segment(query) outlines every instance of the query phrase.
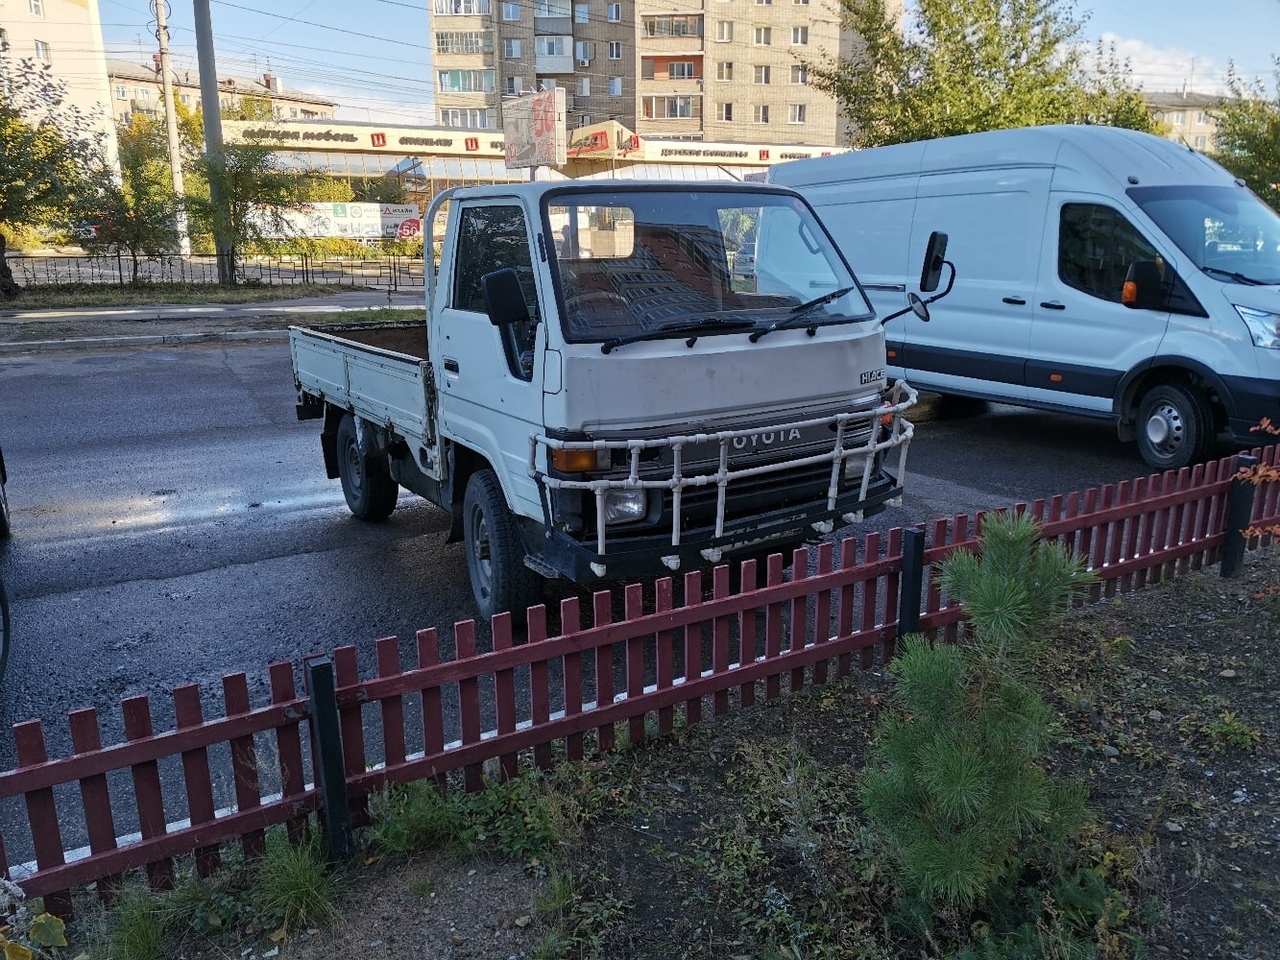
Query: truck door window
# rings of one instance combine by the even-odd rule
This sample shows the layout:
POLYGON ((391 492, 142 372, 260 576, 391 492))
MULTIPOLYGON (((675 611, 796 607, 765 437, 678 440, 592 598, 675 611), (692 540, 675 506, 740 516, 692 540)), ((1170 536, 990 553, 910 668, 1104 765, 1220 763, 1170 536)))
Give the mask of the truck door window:
POLYGON ((1125 278, 1133 261, 1157 259, 1157 251, 1121 213, 1101 204, 1069 203, 1062 206, 1058 255, 1058 270, 1060 279, 1069 286, 1101 299, 1119 303, 1125 278))
POLYGON ((483 314, 485 310, 481 282, 483 275, 507 267, 513 268, 519 277, 530 317, 529 322, 514 324, 513 337, 503 337, 511 372, 522 379, 531 380, 538 311, 536 288, 525 215, 521 207, 514 205, 483 205, 466 207, 460 211, 456 267, 454 273, 452 305, 455 309, 483 314))

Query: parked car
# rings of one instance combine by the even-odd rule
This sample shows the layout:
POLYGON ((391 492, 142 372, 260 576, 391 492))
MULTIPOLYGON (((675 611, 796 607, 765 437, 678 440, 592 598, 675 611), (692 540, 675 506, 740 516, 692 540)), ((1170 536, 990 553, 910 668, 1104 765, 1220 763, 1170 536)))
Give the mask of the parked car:
POLYGON ((743 277, 752 277, 755 273, 755 243, 748 243, 742 245, 734 256, 733 267, 733 275, 743 277))

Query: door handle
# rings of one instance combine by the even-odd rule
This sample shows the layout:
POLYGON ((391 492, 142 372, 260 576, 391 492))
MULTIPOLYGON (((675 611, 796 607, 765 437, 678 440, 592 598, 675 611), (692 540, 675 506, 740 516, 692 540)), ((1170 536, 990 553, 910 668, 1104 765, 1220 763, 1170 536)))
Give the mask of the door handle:
POLYGON ((1001 299, 1003 303, 1013 305, 1026 305, 1026 299, 1019 297, 1008 296, 1001 299))
POLYGON ((1043 308, 1055 310, 1066 310, 1066 305, 1060 302, 1054 301, 1042 301, 1039 305, 1043 308))
POLYGON ((455 373, 459 373, 460 369, 458 361, 456 359, 448 358, 444 358, 443 365, 446 372, 455 373))

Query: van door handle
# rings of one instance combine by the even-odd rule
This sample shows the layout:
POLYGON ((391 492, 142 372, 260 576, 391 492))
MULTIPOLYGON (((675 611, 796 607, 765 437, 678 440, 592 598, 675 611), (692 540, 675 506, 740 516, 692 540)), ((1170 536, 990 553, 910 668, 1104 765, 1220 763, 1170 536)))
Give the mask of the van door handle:
POLYGON ((1066 310, 1066 305, 1057 301, 1042 301, 1039 305, 1043 308, 1055 310, 1066 310))
POLYGON ((446 372, 455 373, 459 373, 460 369, 458 361, 456 359, 448 358, 444 358, 443 365, 446 372))
POLYGON ((1001 299, 1004 304, 1018 305, 1026 305, 1026 299, 1019 297, 1008 296, 1001 299))

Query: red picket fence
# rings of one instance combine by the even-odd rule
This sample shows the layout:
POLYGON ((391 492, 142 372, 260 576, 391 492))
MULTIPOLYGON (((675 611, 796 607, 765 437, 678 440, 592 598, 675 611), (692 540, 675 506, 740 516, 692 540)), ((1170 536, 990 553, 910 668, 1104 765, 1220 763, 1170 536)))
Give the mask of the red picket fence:
MULTIPOLYGON (((524 638, 517 637, 509 614, 492 619, 492 649, 478 652, 474 621, 454 625, 456 658, 441 662, 436 630, 419 631, 412 664, 404 665, 396 637, 376 641, 376 676, 360 678, 355 646, 335 650, 336 704, 343 768, 337 777, 342 800, 329 814, 360 817, 365 796, 394 784, 459 773, 465 790, 480 789, 487 761, 499 777, 513 776, 524 763, 547 769, 560 754, 571 760, 614 749, 620 723, 631 743, 672 731, 678 714, 689 724, 890 659, 898 633, 900 597, 922 596, 919 629, 954 639, 963 611, 946 597, 931 570, 954 550, 976 545, 982 516, 937 519, 920 539, 922 561, 904 563, 904 530, 797 551, 789 580, 780 555, 769 558, 761 586, 732 591, 729 568, 656 581, 650 591, 629 585, 621 597, 597 592, 585 626, 577 596, 560 602, 560 634, 548 637, 546 607, 531 608, 524 638), (922 572, 919 584, 903 583, 903 566, 922 572), (381 743, 382 761, 370 765, 370 742, 381 743)), ((238 839, 249 857, 261 852, 264 829, 284 822, 297 837, 309 813, 322 807, 321 792, 306 783, 306 770, 319 771, 324 751, 310 726, 324 706, 296 692, 293 663, 270 666, 271 703, 253 709, 244 673, 227 676, 223 685, 224 717, 205 721, 195 685, 174 689, 175 729, 154 734, 148 697, 124 701, 125 742, 102 748, 96 710, 71 713, 72 756, 49 760, 40 720, 14 725, 19 766, 0 775, 0 798, 24 796, 36 867, 14 878, 55 913, 70 915, 70 888, 96 881, 100 895, 110 896, 121 872, 145 866, 155 888, 172 884, 172 857, 192 852, 202 877, 218 869, 219 845, 238 839), (187 823, 167 824, 159 763, 180 759, 187 823), (216 809, 209 751, 229 749, 235 808, 216 809), (112 791, 107 778, 124 774, 141 837, 121 843, 114 828, 123 790, 112 791), (60 825, 82 813, 89 851, 68 858, 60 825), (263 780, 279 785, 279 796, 262 797, 263 780)), ((1019 506, 1041 521, 1046 536, 1085 556, 1099 577, 1092 598, 1110 597, 1219 560, 1227 537, 1226 519, 1237 460, 1229 459, 1019 506)), ((1280 523, 1280 483, 1260 486, 1251 511, 1254 526, 1280 523)), ((741 583, 758 583, 755 561, 743 563, 741 583)), ((1260 454, 1267 465, 1277 462, 1274 446, 1260 454)), ((10 867, 0 835, 0 871, 10 867)))

